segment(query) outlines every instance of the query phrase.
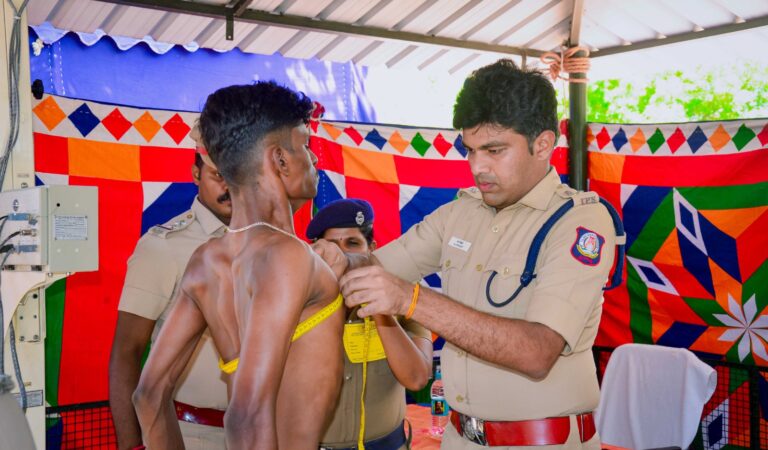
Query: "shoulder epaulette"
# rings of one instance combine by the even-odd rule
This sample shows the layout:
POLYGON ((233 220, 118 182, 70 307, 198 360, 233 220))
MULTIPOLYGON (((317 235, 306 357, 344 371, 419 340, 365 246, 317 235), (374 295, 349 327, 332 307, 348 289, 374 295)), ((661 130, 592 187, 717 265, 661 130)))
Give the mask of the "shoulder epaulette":
POLYGON ((194 212, 190 210, 178 216, 163 224, 154 226, 148 232, 161 238, 165 238, 174 233, 189 227, 195 218, 194 212))

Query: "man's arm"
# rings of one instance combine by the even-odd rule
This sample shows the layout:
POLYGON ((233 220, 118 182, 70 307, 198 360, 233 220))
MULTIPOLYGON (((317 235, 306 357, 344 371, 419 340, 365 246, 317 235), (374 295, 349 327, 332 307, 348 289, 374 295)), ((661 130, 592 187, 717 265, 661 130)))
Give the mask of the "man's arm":
POLYGON ((181 434, 172 400, 172 396, 177 382, 190 359, 199 340, 206 328, 206 323, 202 313, 194 300, 181 288, 178 293, 176 303, 170 312, 154 345, 143 371, 137 388, 133 395, 133 401, 141 427, 144 444, 153 449, 171 450, 184 448, 181 434))
POLYGON ((251 298, 236 298, 235 303, 242 328, 238 369, 234 375, 231 400, 224 419, 228 448, 274 449, 278 447, 275 416, 278 392, 292 337, 303 309, 311 293, 314 258, 303 244, 292 238, 278 236, 271 249, 262 253, 268 257, 253 263, 250 276, 253 293, 251 298))
MULTIPOLYGON (((477 311, 429 289, 422 289, 412 318, 453 344, 482 359, 517 371, 535 379, 544 378, 566 347, 573 348, 593 308, 613 262, 614 240, 610 219, 600 205, 600 210, 583 206, 579 213, 564 217, 552 231, 545 245, 536 282, 526 289, 535 289, 525 320, 503 318, 477 311), (571 254, 577 227, 585 227, 600 234, 605 240, 600 261, 594 265, 584 265, 571 254), (559 310, 560 314, 552 314, 552 310, 559 310)), ((347 305, 351 306, 368 303, 357 312, 362 317, 374 314, 405 314, 411 302, 413 286, 380 268, 372 266, 349 272, 340 280, 347 305)))
POLYGON ((398 382, 409 390, 416 391, 424 387, 430 378, 432 366, 432 343, 430 339, 417 336, 410 337, 395 318, 389 315, 373 315, 376 324, 377 330, 387 355, 387 361, 398 382))
POLYGON ((141 371, 141 359, 151 337, 155 321, 127 312, 119 311, 114 340, 109 363, 109 398, 119 449, 121 450, 134 448, 142 444, 141 431, 131 398, 138 383, 141 371))
MULTIPOLYGON (((534 379, 541 379, 545 376, 563 349, 565 342, 563 338, 546 326, 517 319, 507 319, 486 314, 465 306, 444 295, 422 287, 412 319, 441 336, 447 341, 482 359, 520 372, 534 379)), ((403 315, 407 312, 412 296, 413 285, 388 273, 378 265, 352 271, 341 278, 342 290, 347 306, 352 307, 365 303, 357 312, 360 317, 378 314, 403 315)))

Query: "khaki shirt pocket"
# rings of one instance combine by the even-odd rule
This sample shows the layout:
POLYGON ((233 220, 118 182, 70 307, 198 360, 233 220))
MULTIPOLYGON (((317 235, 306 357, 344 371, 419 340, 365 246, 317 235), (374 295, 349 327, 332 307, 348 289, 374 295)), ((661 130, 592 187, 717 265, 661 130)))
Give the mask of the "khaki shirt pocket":
POLYGON ((441 269, 441 277, 442 291, 448 295, 454 291, 458 279, 462 270, 469 260, 470 252, 450 247, 449 247, 442 252, 440 263, 441 269))
POLYGON ((482 286, 482 295, 486 301, 481 303, 485 305, 484 310, 503 317, 517 317, 521 304, 526 303, 530 293, 525 291, 533 290, 533 281, 527 287, 521 288, 521 275, 524 271, 526 255, 520 254, 505 254, 490 261, 486 267, 485 282, 482 286), (514 300, 508 301, 519 290, 514 300))

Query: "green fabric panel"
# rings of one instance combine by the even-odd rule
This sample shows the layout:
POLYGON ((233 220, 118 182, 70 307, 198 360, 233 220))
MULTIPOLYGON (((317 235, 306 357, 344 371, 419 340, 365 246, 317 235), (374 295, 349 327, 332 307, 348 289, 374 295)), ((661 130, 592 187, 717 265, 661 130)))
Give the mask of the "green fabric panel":
POLYGON ((745 304, 750 298, 754 296, 758 313, 768 306, 768 277, 768 259, 762 263, 762 264, 742 285, 742 300, 745 304))
POLYGON ((675 227, 674 209, 673 204, 672 192, 671 191, 659 205, 627 252, 628 255, 645 261, 652 261, 655 256, 661 247, 675 227))
POLYGON ((630 327, 632 334, 634 343, 653 344, 652 339, 652 321, 648 297, 648 289, 632 265, 628 264, 626 267, 627 273, 627 287, 630 297, 630 327))
POLYGON ((712 210, 733 209, 755 207, 768 205, 768 183, 757 183, 734 186, 710 187, 677 188, 681 195, 697 209, 702 210, 712 210))
POLYGON ((58 406, 58 391, 59 373, 61 356, 63 323, 66 283, 66 278, 52 283, 45 291, 46 325, 46 336, 44 344, 45 362, 45 395, 47 403, 53 406, 58 406))

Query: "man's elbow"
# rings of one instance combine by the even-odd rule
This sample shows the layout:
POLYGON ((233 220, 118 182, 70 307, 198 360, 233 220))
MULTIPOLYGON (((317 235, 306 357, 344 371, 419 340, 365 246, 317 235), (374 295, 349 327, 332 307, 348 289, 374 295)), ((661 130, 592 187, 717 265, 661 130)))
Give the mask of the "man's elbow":
POLYGON ((431 374, 431 367, 427 364, 419 364, 411 370, 407 379, 399 380, 405 388, 411 391, 418 391, 427 385, 431 374))
POLYGON ((518 368, 518 371, 535 381, 540 381, 545 379, 549 374, 559 356, 559 354, 552 355, 538 354, 536 355, 532 355, 524 365, 518 368))

